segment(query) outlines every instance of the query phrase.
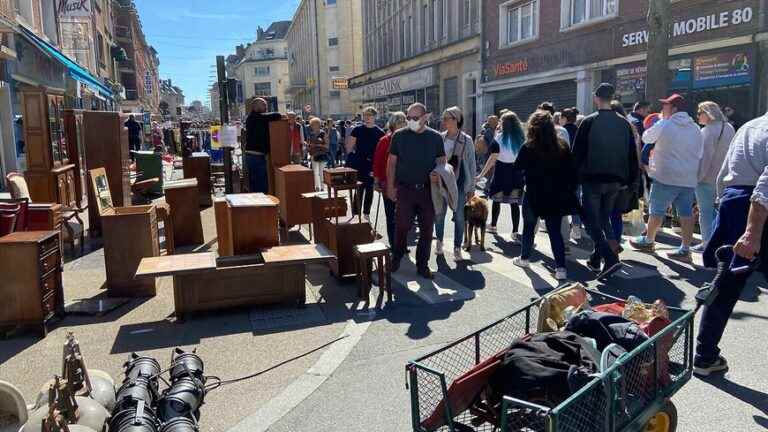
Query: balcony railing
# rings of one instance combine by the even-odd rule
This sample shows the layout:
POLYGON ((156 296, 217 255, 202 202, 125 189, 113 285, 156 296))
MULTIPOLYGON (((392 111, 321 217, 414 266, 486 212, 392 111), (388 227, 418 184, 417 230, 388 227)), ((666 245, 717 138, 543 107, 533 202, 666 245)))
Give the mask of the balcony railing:
POLYGON ((0 0, 0 17, 5 19, 11 22, 15 22, 16 16, 16 0, 0 0))

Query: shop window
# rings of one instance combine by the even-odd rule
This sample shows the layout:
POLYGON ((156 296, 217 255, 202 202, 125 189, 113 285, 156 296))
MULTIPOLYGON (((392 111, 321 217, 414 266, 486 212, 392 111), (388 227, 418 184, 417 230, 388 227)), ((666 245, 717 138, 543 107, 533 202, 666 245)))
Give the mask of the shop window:
POLYGON ((538 38, 539 4, 539 0, 534 0, 521 3, 516 1, 503 4, 500 7, 500 42, 501 46, 508 46, 538 38))
POLYGON ((328 39, 328 45, 332 47, 334 46, 338 46, 338 39, 337 37, 333 37, 328 39))
POLYGON ((561 0, 561 29, 567 29, 592 22, 614 17, 618 15, 618 0, 561 0))

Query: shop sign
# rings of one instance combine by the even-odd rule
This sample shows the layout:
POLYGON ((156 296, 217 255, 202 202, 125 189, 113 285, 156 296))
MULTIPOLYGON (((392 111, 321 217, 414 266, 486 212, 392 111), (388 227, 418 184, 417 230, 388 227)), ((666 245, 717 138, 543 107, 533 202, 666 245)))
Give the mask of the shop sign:
POLYGON ((497 64, 495 70, 497 78, 508 75, 517 75, 528 71, 528 59, 524 59, 511 63, 507 63, 497 64))
MULTIPOLYGON (((727 27, 751 23, 755 15, 752 7, 746 7, 703 16, 680 20, 674 23, 672 38, 693 34, 710 31, 727 27)), ((622 35, 622 47, 629 47, 648 43, 649 34, 648 30, 643 30, 622 35)))
POLYGON ((91 9, 90 0, 57 0, 57 12, 59 17, 64 18, 74 18, 91 17, 91 9))
POLYGON ((747 53, 742 52, 732 53, 721 53, 696 57, 694 61, 694 80, 693 84, 694 88, 703 88, 723 86, 747 84, 751 82, 751 74, 752 68, 750 59, 747 53))
POLYGON ((344 90, 349 88, 348 81, 346 78, 338 78, 336 79, 332 79, 331 84, 333 89, 338 90, 344 90))
POLYGON ((429 87, 435 85, 434 68, 426 68, 399 76, 380 81, 375 83, 366 85, 362 87, 363 96, 365 100, 374 99, 407 91, 429 87))

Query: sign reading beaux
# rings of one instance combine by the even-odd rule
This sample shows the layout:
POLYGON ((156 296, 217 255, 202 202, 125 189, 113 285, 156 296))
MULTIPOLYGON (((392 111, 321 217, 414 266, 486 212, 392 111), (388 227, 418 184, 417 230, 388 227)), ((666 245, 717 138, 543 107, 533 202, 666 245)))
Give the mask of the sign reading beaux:
MULTIPOLYGON (((745 7, 694 18, 681 20, 674 23, 672 37, 677 37, 724 28, 727 27, 750 23, 754 17, 754 13, 752 7, 745 7)), ((624 34, 622 37, 622 47, 629 47, 648 43, 649 34, 648 30, 641 31, 624 34)))
POLYGON ((91 17, 91 7, 90 0, 57 0, 57 12, 59 17, 67 18, 78 17, 91 17))
POLYGON ((426 68, 399 76, 383 80, 376 83, 366 85, 362 87, 363 99, 368 100, 378 98, 407 91, 429 87, 435 84, 434 68, 426 68))

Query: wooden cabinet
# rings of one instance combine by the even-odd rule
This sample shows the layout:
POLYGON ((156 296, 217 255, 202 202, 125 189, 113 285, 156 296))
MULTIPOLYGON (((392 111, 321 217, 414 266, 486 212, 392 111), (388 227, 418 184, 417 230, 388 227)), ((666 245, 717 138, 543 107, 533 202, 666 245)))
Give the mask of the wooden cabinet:
POLYGON ((231 238, 231 251, 233 255, 244 255, 257 253, 263 249, 278 246, 279 242, 278 210, 279 200, 272 196, 259 193, 253 194, 235 194, 226 196, 228 221, 221 223, 217 221, 217 231, 220 227, 223 232, 219 232, 218 236, 225 238, 228 242, 231 238))
POLYGON ((54 231, 29 231, 13 233, 0 238, 0 274, 2 278, 0 289, 0 326, 21 326, 30 325, 39 326, 43 335, 47 334, 47 322, 55 316, 64 314, 64 303, 60 249, 59 244, 59 233, 54 231))
POLYGON ((314 191, 314 182, 312 170, 306 167, 299 165, 287 165, 277 169, 276 174, 276 195, 280 202, 280 218, 284 225, 291 226, 310 223, 312 220, 312 209, 310 200, 303 198, 302 194, 314 191))
POLYGON ((81 110, 65 109, 63 113, 64 129, 69 157, 70 162, 74 165, 74 170, 72 174, 72 181, 74 184, 75 201, 78 203, 78 207, 83 207, 82 203, 87 199, 87 165, 85 159, 85 152, 83 134, 83 113, 81 110))
POLYGON ((291 164, 291 141, 289 127, 289 121, 286 119, 269 122, 270 142, 270 151, 271 163, 275 169, 291 164))
POLYGON ((155 279, 135 280, 134 276, 142 258, 159 256, 160 252, 157 230, 157 219, 156 210, 154 205, 146 206, 120 207, 105 210, 101 217, 104 241, 104 254, 107 277, 108 296, 135 297, 154 296, 156 292, 155 279))
POLYGON ((211 194, 212 190, 211 179, 210 156, 206 153, 192 153, 191 156, 183 159, 183 173, 185 179, 193 178, 197 180, 199 196, 199 206, 210 207, 212 204, 212 198, 211 194))
MULTIPOLYGON (((97 168, 105 168, 113 203, 115 207, 131 206, 129 167, 130 165, 127 128, 123 127, 126 117, 115 112, 83 111, 83 128, 82 134, 84 145, 86 167, 88 171, 97 168)), ((96 200, 90 187, 88 189, 89 211, 90 228, 94 232, 100 232, 100 223, 97 206, 93 205, 96 200)))
POLYGON ((354 251, 355 245, 370 243, 374 241, 371 225, 366 222, 361 223, 353 222, 343 222, 334 218, 321 220, 318 225, 323 236, 327 238, 327 247, 333 254, 337 256, 337 260, 331 265, 331 269, 334 275, 339 278, 356 275, 354 251))
POLYGON ((21 85, 21 96, 23 119, 23 131, 27 152, 27 170, 25 174, 32 202, 54 202, 73 207, 77 203, 74 179, 75 165, 72 164, 63 123, 63 95, 41 88, 21 85))
POLYGON ((173 228, 174 246, 180 246, 199 245, 205 243, 204 239, 200 209, 198 202, 198 187, 196 179, 186 179, 178 181, 170 182, 166 183, 164 189, 166 202, 170 207, 170 214, 172 221, 173 228))

